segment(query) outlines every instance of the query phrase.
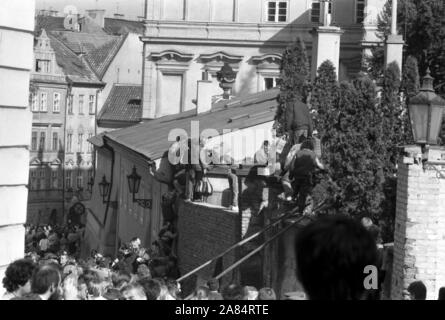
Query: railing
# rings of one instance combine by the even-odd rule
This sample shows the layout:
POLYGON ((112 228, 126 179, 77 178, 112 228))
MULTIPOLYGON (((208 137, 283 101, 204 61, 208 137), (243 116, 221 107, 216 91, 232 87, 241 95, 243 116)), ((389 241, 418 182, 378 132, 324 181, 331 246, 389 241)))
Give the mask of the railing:
MULTIPOLYGON (((280 217, 275 221, 265 227, 261 230, 238 242, 223 252, 194 269, 176 280, 178 282, 184 281, 186 279, 195 274, 207 266, 226 255, 237 248, 239 248, 246 244, 280 223, 292 217, 296 217, 298 213, 298 208, 294 208, 280 217)), ((231 271, 235 269, 245 262, 250 258, 264 249, 265 249, 268 244, 277 239, 293 227, 299 223, 305 218, 311 219, 309 215, 305 215, 300 213, 297 218, 284 228, 278 232, 255 249, 237 261, 214 277, 217 280, 221 278, 231 271)), ((311 213, 313 214, 319 211, 325 204, 326 200, 324 200, 313 209, 311 213)), ((184 299, 186 300, 192 299, 193 293, 184 299)))

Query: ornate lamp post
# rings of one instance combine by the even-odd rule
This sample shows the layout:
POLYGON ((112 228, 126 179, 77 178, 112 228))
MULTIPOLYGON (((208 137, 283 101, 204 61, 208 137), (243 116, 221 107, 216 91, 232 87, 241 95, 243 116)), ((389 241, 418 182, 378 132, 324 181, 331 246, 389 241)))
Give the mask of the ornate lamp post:
MULTIPOLYGON (((424 157, 427 161, 427 166, 436 169, 433 165, 441 165, 445 164, 445 154, 439 147, 435 147, 438 143, 438 139, 442 124, 443 114, 445 107, 445 100, 443 99, 434 92, 433 83, 434 79, 430 76, 430 71, 428 68, 426 76, 423 79, 422 86, 418 95, 410 99, 408 108, 414 140, 415 142, 423 147, 424 157)), ((444 178, 442 174, 439 175, 444 178)))
POLYGON ((133 203, 138 203, 138 205, 144 208, 146 208, 151 209, 152 205, 152 199, 136 199, 135 195, 139 192, 140 184, 141 180, 141 176, 137 174, 136 167, 134 166, 131 174, 127 176, 129 189, 130 193, 132 193, 133 197, 133 203))

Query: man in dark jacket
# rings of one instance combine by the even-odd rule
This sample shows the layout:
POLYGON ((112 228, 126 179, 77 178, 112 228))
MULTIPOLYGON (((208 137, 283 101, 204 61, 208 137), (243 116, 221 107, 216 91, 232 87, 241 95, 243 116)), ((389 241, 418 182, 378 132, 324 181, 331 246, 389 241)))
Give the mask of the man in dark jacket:
POLYGON ((286 130, 289 135, 290 141, 292 145, 298 142, 300 136, 310 137, 312 135, 313 127, 311 117, 308 106, 304 103, 298 100, 294 100, 293 102, 286 107, 286 130))
POLYGON ((297 196, 298 207, 300 212, 303 212, 306 206, 307 197, 311 195, 313 187, 313 174, 318 169, 324 170, 324 167, 314 151, 314 147, 312 139, 308 138, 305 142, 302 143, 301 148, 296 154, 293 162, 293 166, 290 170, 289 178, 291 179, 295 196, 297 196))

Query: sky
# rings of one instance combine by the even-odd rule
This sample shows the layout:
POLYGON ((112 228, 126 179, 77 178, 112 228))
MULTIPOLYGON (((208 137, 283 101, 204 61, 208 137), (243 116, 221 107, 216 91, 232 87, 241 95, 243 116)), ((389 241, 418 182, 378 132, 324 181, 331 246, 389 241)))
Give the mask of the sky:
POLYGON ((63 13, 64 9, 68 6, 72 6, 76 7, 79 13, 83 13, 85 10, 92 9, 106 9, 106 16, 111 16, 116 13, 124 14, 126 18, 135 19, 139 16, 143 16, 143 9, 145 0, 36 0, 36 6, 37 10, 45 9, 49 10, 50 9, 59 11, 59 14, 63 13))

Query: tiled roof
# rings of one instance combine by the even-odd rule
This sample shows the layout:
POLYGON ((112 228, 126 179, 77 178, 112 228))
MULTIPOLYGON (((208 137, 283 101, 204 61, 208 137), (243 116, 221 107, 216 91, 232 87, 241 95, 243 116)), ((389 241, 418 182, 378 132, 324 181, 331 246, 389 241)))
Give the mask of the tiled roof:
POLYGON ((114 35, 123 35, 129 33, 129 32, 138 34, 143 35, 144 31, 144 26, 143 22, 112 18, 105 18, 105 26, 104 28, 107 33, 114 35))
POLYGON ((104 34, 87 33, 67 31, 55 31, 51 33, 66 45, 72 51, 77 54, 83 53, 85 58, 98 76, 101 79, 119 50, 126 37, 120 36, 115 36, 104 34))
POLYGON ((98 116, 98 122, 105 121, 116 121, 123 122, 138 123, 141 121, 142 113, 142 105, 141 101, 142 95, 142 85, 133 85, 115 84, 112 89, 101 111, 98 116))
POLYGON ((275 117, 279 89, 274 89, 240 98, 235 98, 228 101, 222 101, 213 106, 211 111, 197 115, 195 109, 176 115, 169 116, 147 121, 137 125, 104 134, 104 139, 109 139, 135 151, 143 155, 149 159, 154 160, 161 158, 172 142, 168 140, 168 136, 171 130, 177 128, 183 129, 190 134, 191 121, 199 121, 199 127, 200 131, 212 128, 222 133, 222 129, 241 129, 272 121, 275 117))
POLYGON ((46 16, 37 15, 35 19, 35 30, 37 34, 40 34, 41 29, 44 29, 48 31, 61 30, 65 30, 64 23, 64 17, 60 17, 46 16))
POLYGON ((97 77, 94 73, 82 59, 77 56, 55 37, 50 34, 47 34, 51 42, 51 46, 55 52, 57 64, 62 68, 65 75, 72 81, 76 83, 84 83, 102 85, 102 83, 97 77))

